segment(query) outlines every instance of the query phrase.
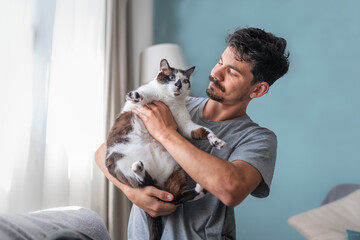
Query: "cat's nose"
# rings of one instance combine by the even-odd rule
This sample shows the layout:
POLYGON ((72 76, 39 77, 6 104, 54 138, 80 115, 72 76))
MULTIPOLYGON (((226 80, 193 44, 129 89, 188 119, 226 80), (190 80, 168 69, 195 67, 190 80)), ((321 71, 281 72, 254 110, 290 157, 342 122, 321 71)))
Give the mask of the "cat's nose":
POLYGON ((179 91, 182 87, 182 85, 181 80, 178 80, 175 84, 175 85, 178 89, 179 91))

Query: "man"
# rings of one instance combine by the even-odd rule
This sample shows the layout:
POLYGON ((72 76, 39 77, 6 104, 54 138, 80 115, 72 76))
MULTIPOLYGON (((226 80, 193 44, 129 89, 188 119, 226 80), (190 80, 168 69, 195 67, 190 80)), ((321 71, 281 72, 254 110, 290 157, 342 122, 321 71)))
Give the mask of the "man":
POLYGON ((177 132, 177 126, 169 110, 165 104, 156 101, 148 105, 133 110, 144 123, 150 134, 161 143, 192 179, 206 189, 209 193, 199 200, 185 203, 179 206, 168 203, 174 197, 170 194, 152 187, 147 187, 140 189, 133 189, 111 179, 125 194, 134 203, 129 222, 129 239, 148 239, 146 218, 143 210, 154 216, 163 216, 163 239, 235 239, 235 228, 234 207, 238 205, 250 194, 256 197, 267 197, 274 170, 277 143, 276 136, 273 132, 254 123, 246 113, 247 106, 252 99, 262 96, 268 92, 271 85, 287 72, 289 66, 288 55, 285 51, 286 41, 262 30, 254 28, 245 28, 236 31, 227 38, 228 46, 221 55, 219 61, 213 68, 209 77, 210 82, 206 92, 209 98, 187 98, 187 106, 193 121, 212 130, 216 135, 227 143, 226 147, 220 150, 213 148, 203 141, 195 141, 186 139, 177 132))

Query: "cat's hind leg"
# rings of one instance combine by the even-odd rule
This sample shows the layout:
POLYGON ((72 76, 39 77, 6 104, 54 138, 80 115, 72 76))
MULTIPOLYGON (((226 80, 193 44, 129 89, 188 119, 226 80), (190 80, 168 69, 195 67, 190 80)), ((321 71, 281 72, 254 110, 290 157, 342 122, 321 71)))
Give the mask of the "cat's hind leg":
POLYGON ((148 185, 154 186, 154 182, 152 178, 145 169, 143 164, 141 161, 137 161, 132 164, 131 168, 139 185, 139 187, 150 186, 148 185))
POLYGON ((180 204, 191 200, 195 200, 200 198, 204 196, 207 191, 204 189, 198 184, 196 184, 196 187, 192 189, 189 189, 187 185, 187 179, 188 179, 187 175, 184 170, 180 167, 176 168, 178 169, 175 169, 166 182, 164 186, 164 190, 169 192, 173 194, 175 199, 171 202, 175 204, 180 204))
POLYGON ((174 204, 181 204, 185 202, 189 202, 197 200, 203 197, 207 192, 204 188, 203 188, 197 183, 195 188, 184 192, 180 195, 176 197, 175 198, 172 202, 174 204))
POLYGON ((189 201, 194 201, 199 199, 203 197, 207 192, 207 190, 203 188, 200 184, 197 183, 195 188, 194 190, 199 194, 192 199, 189 201))

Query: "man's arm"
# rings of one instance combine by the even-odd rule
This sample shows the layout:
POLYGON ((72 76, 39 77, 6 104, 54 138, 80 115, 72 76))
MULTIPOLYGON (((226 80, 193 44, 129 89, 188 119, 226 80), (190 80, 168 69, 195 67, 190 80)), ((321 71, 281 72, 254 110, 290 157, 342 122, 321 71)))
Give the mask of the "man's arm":
POLYGON ((241 160, 229 162, 214 156, 197 148, 179 134, 176 130, 176 124, 167 106, 161 102, 156 101, 147 106, 143 106, 133 110, 141 119, 152 136, 161 143, 179 164, 194 180, 222 201, 226 205, 231 206, 235 206, 242 202, 260 183, 262 179, 261 175, 257 169, 251 165, 241 160))
POLYGON ((95 160, 97 165, 107 178, 126 195, 129 200, 149 214, 154 217, 166 215, 170 214, 176 210, 177 206, 166 201, 173 201, 173 195, 165 191, 163 191, 151 186, 149 186, 142 188, 133 188, 124 184, 120 182, 114 177, 109 173, 105 165, 106 147, 106 143, 103 143, 95 153, 95 160))

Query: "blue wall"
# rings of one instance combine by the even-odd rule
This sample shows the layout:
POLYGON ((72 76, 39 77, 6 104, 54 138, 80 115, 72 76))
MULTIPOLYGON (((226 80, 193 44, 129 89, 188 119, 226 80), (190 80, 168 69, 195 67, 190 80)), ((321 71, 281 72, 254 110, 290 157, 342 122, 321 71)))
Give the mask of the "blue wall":
POLYGON ((226 0, 222 1, 208 0, 155 0, 155 43, 171 42, 180 44, 189 65, 197 65, 192 80, 193 94, 204 95, 208 82, 207 78, 212 68, 225 48, 225 36, 237 27, 253 26, 267 30, 287 39, 291 62, 289 73, 271 87, 269 94, 250 103, 248 112, 254 121, 275 131, 278 137, 278 156, 271 194, 267 199, 249 198, 236 208, 237 228, 238 239, 304 239, 300 234, 287 224, 287 219, 293 215, 318 207, 328 190, 336 184, 350 182, 360 183, 360 159, 358 150, 360 146, 360 16, 360 2, 356 0, 325 0, 321 1, 305 0, 226 0))

